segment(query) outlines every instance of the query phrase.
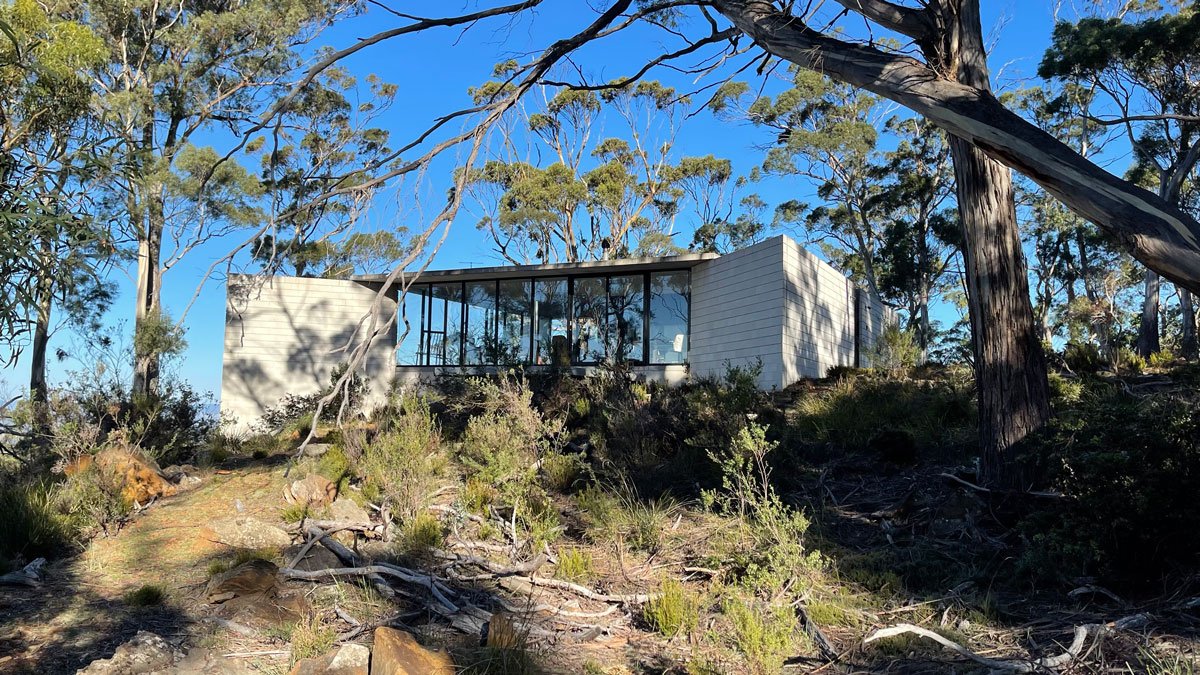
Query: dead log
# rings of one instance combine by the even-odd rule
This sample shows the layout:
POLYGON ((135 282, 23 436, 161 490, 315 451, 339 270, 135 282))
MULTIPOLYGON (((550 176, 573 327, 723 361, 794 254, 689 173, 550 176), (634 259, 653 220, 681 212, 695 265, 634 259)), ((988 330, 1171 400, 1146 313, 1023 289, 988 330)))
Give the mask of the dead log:
POLYGON ((0 585, 19 585, 33 587, 40 587, 42 580, 42 571, 47 561, 43 558, 37 558, 20 570, 2 575, 0 575, 0 585))

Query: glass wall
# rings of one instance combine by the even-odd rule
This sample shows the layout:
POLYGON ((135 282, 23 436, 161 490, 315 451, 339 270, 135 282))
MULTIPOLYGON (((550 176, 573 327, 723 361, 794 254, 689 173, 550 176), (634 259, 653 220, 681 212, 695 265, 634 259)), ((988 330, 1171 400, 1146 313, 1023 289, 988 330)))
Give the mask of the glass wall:
POLYGON ((593 365, 608 361, 655 365, 686 364, 689 345, 690 273, 686 270, 600 276, 508 279, 414 285, 401 303, 398 333, 402 338, 397 353, 399 364, 409 366, 566 365, 593 365))
POLYGON ((685 271, 674 271, 650 274, 650 300, 648 313, 650 362, 666 364, 685 363, 687 359, 689 332, 689 273, 685 271))

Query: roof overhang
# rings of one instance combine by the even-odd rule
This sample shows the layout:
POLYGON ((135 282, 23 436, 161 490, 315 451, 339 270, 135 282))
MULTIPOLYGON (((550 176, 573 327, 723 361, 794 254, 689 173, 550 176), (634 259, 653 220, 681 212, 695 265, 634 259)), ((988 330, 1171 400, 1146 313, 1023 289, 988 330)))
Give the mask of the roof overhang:
MULTIPOLYGON (((428 270, 417 274, 403 273, 396 278, 396 284, 450 282, 518 278, 531 278, 582 275, 618 274, 689 269, 703 262, 721 257, 713 253, 693 253, 666 257, 629 258, 612 260, 532 265, 520 265, 481 267, 443 270, 428 270)), ((385 274, 355 275, 353 280, 371 283, 381 283, 386 281, 389 275, 385 274)))

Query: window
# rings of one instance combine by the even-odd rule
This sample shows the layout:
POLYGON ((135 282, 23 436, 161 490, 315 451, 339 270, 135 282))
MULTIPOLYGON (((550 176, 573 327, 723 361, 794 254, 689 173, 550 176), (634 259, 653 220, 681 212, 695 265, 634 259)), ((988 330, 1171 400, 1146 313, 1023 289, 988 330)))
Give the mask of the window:
POLYGON ((413 285, 399 304, 397 362, 403 366, 594 365, 607 360, 659 365, 687 363, 689 347, 690 274, 688 270, 617 275, 487 280, 413 285))
POLYGON ((461 355, 463 332, 463 321, 462 284, 434 284, 429 289, 430 307, 426 345, 428 357, 425 365, 441 366, 445 365, 456 366, 462 364, 461 355))
POLYGON ((650 363, 661 364, 678 364, 687 362, 689 331, 689 271, 679 271, 655 273, 650 276, 649 333, 650 363))
POLYGON ((609 305, 607 334, 609 357, 613 360, 632 363, 639 363, 643 361, 643 353, 645 290, 643 275, 613 277, 609 278, 608 291, 609 305))
POLYGON ((422 319, 427 315, 422 311, 425 298, 425 286, 412 286, 404 296, 400 308, 400 315, 397 330, 397 335, 400 340, 397 351, 397 360, 400 365, 421 365, 424 352, 422 347, 424 334, 422 319))
POLYGON ((573 303, 572 326, 573 333, 572 360, 577 363, 589 364, 603 361, 605 357, 604 329, 606 324, 606 279, 602 277, 575 278, 573 286, 573 303))
POLYGON ((495 362, 496 346, 495 340, 496 332, 496 281, 466 282, 465 287, 466 321, 464 345, 465 365, 487 365, 495 362))
POLYGON ((530 305, 531 282, 527 278, 518 280, 503 280, 499 281, 498 305, 499 309, 498 328, 495 363, 499 365, 529 363, 532 328, 530 305))
POLYGON ((567 316, 568 302, 568 280, 564 279, 536 279, 534 285, 533 319, 535 328, 534 341, 534 364, 568 366, 570 361, 568 346, 567 316))

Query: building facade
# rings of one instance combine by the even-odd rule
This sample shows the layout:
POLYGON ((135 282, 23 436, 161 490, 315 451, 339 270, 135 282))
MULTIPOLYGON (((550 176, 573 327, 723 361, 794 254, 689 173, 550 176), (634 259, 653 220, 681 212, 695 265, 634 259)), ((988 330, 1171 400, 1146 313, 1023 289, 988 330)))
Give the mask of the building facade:
POLYGON ((383 394, 393 382, 415 383, 443 372, 486 372, 508 367, 557 368, 580 374, 607 362, 624 362, 643 377, 674 383, 725 372, 726 367, 761 365, 760 388, 782 388, 802 378, 823 376, 832 366, 866 365, 868 351, 892 314, 833 268, 784 235, 726 255, 702 254, 595 262, 429 271, 402 281, 407 293, 395 287, 381 294, 387 275, 366 275, 347 280, 238 276, 229 279, 221 403, 222 413, 246 427, 287 394, 311 394, 328 385, 331 372, 368 338, 365 373, 375 395, 383 394))

